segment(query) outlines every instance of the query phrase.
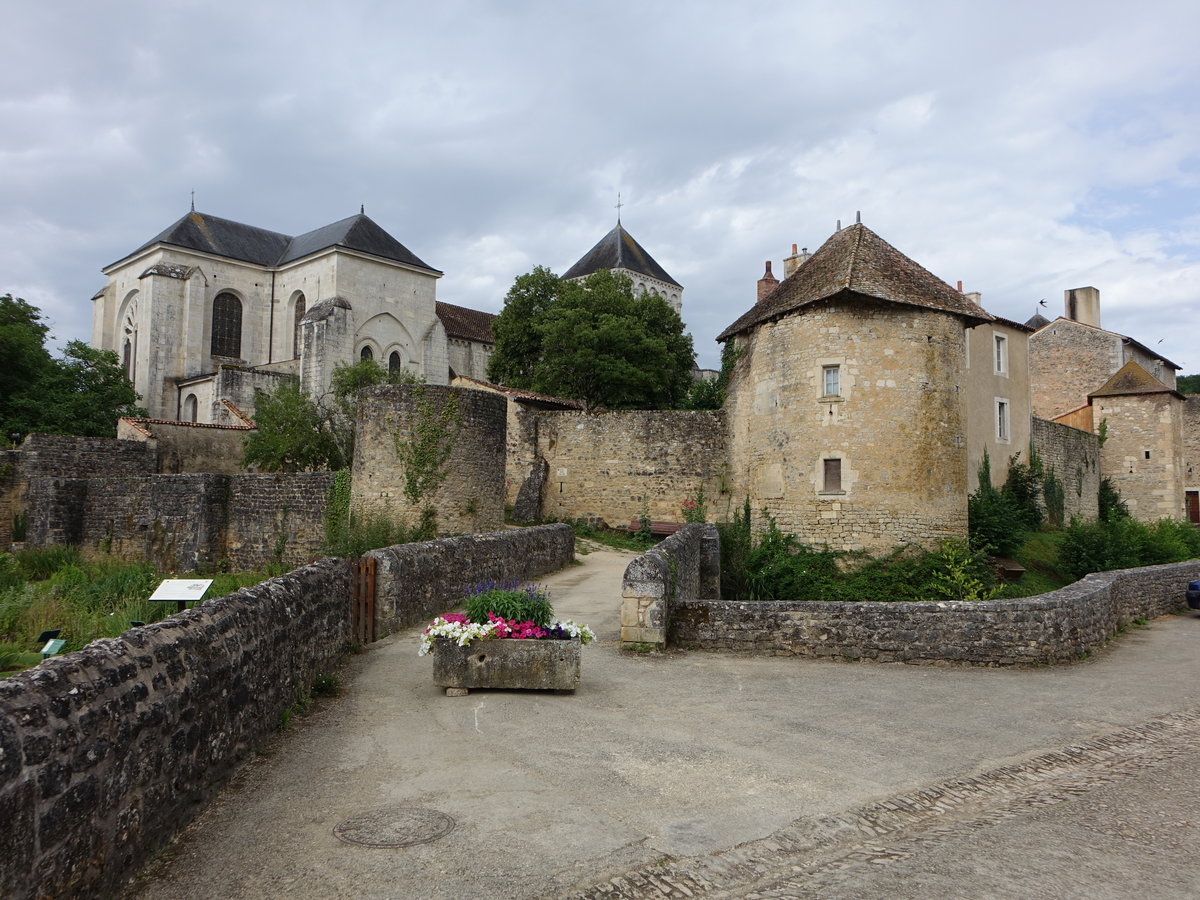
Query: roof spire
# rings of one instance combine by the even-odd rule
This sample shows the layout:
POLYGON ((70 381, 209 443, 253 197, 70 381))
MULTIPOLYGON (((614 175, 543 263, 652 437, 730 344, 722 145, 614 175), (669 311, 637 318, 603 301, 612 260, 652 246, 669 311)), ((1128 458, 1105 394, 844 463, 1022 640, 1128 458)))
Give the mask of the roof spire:
POLYGON ((360 204, 360 215, 365 215, 365 204, 360 204))
POLYGON ((622 206, 625 205, 621 201, 621 195, 618 191, 618 203, 616 204, 617 214, 617 224, 620 225, 621 223, 621 216, 620 211, 622 206))
POLYGON ((195 192, 193 189, 191 192, 191 212, 195 213, 195 204, 194 200, 195 196, 195 192))
POLYGON ((861 217, 861 211, 856 211, 856 224, 861 224, 862 220, 861 217))

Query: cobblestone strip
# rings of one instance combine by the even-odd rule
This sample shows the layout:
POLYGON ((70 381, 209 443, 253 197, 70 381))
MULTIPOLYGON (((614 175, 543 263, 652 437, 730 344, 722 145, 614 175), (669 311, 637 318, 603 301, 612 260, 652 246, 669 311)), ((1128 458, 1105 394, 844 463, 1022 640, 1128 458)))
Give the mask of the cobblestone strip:
POLYGON ((860 866, 888 864, 1041 807, 1066 802, 1101 785, 1142 772, 1180 754, 1200 749, 1200 709, 1166 715, 1112 734, 1041 755, 1020 764, 1003 766, 979 775, 961 777, 837 815, 798 820, 771 835, 709 856, 684 858, 649 866, 566 895, 571 900, 660 900, 664 898, 739 897, 756 900, 818 896, 823 888, 847 878, 860 866))

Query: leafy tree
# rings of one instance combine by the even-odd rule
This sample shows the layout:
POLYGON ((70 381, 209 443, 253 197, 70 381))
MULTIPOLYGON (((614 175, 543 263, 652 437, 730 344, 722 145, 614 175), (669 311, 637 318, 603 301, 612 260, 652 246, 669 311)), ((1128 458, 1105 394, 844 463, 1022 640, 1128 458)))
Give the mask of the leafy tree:
POLYGON ((742 352, 735 347, 733 340, 729 340, 723 345, 720 371, 717 378, 709 380, 697 380, 693 384, 680 408, 694 410, 713 410, 722 408, 726 398, 729 380, 733 369, 742 352))
POLYGON ((23 300, 7 294, 0 297, 0 419, 0 435, 4 438, 36 432, 75 434, 87 436, 115 436, 117 417, 129 415, 146 415, 145 410, 137 407, 138 396, 128 381, 115 353, 95 349, 80 341, 69 341, 61 359, 54 359, 45 346, 49 330, 39 309, 23 300))
POLYGON ((685 334, 681 319, 662 298, 652 293, 634 296, 631 280, 622 273, 599 271, 582 281, 563 281, 542 266, 518 278, 506 298, 504 309, 492 325, 496 346, 488 365, 489 378, 508 385, 578 399, 589 408, 674 408, 683 401, 690 387, 694 355, 690 336, 685 334))
POLYGON ((255 422, 258 429, 247 438, 244 450, 243 463, 270 472, 338 470, 349 466, 353 458, 359 392, 362 388, 379 384, 417 383, 418 378, 406 370, 390 372, 372 360, 363 360, 352 365, 338 364, 332 374, 330 392, 316 401, 301 391, 293 379, 284 380, 271 392, 255 391, 255 422))
POLYGON ((1178 376, 1176 380, 1177 384, 1177 390, 1185 394, 1200 394, 1200 374, 1196 374, 1185 376, 1178 376))

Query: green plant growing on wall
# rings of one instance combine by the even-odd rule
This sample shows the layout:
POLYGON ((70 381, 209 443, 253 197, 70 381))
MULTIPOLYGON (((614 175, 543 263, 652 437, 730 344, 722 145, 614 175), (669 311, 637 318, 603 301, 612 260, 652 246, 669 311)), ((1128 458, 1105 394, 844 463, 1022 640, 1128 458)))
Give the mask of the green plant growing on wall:
POLYGON ((1064 523, 1065 509, 1065 489, 1062 481, 1058 479, 1053 469, 1049 468, 1044 471, 1042 479, 1042 491, 1048 523, 1055 528, 1061 528, 1064 523))
POLYGON ((436 530, 436 511, 432 504, 432 497, 445 481, 449 473, 449 462, 462 429, 462 415, 459 409, 457 396, 451 392, 439 403, 433 402, 423 384, 413 388, 416 410, 410 435, 395 434, 395 449, 404 472, 404 494, 409 503, 422 506, 421 515, 422 525, 436 530))

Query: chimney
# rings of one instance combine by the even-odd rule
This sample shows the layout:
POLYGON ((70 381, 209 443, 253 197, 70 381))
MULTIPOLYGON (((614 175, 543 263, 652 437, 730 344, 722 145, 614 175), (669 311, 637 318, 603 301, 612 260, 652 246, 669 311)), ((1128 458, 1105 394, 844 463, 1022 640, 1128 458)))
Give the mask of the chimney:
POLYGON ((976 305, 982 307, 981 298, 982 297, 981 292, 974 291, 965 293, 965 298, 976 305))
POLYGON ((772 263, 769 259, 765 264, 765 271, 764 275, 757 283, 757 303, 761 303, 770 292, 777 286, 779 282, 772 272, 772 263))
POLYGON ((797 253, 797 244, 792 244, 790 256, 784 259, 784 267, 785 279, 789 277, 812 256, 805 247, 797 253))
POLYGON ((1064 291, 1065 309, 1065 317, 1078 322, 1095 327, 1101 327, 1100 304, 1100 292, 1094 287, 1088 286, 1064 291))

